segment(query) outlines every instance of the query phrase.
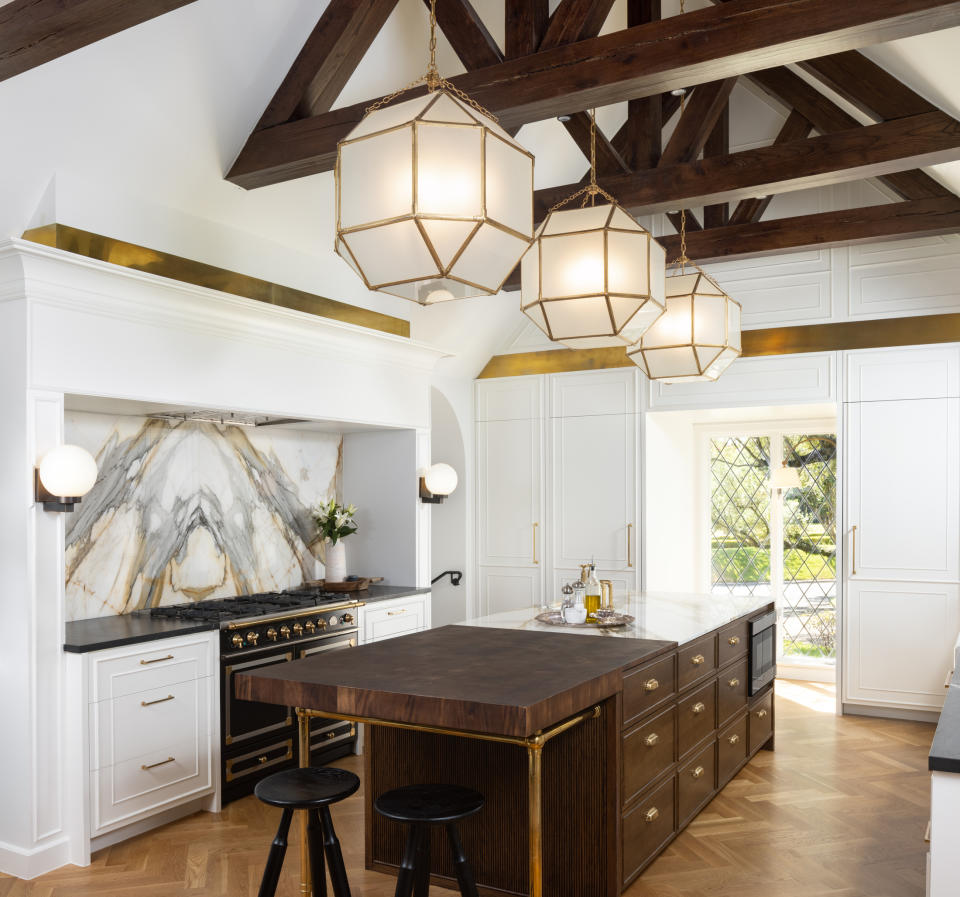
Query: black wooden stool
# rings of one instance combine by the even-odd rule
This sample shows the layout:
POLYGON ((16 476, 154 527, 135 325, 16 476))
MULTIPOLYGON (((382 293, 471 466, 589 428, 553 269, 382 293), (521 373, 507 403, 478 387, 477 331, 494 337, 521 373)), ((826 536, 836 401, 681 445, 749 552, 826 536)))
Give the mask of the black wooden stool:
POLYGON ((382 816, 395 821, 411 824, 400 869, 395 893, 396 897, 410 897, 411 889, 415 897, 428 897, 430 872, 430 826, 443 824, 447 832, 460 892, 463 897, 479 897, 472 870, 464 852, 456 822, 478 812, 484 805, 484 796, 471 789, 453 785, 424 784, 407 786, 386 792, 376 799, 375 808, 382 816))
POLYGON ((333 767, 310 767, 282 771, 260 781, 255 788, 256 797, 265 803, 282 808, 281 821, 270 850, 259 892, 259 897, 274 897, 286 851, 289 830, 294 810, 306 810, 308 814, 308 849, 311 873, 313 897, 326 897, 326 881, 324 869, 324 851, 329 864, 332 887, 335 897, 351 897, 340 845, 335 832, 328 805, 347 798, 358 790, 361 781, 353 772, 333 767))

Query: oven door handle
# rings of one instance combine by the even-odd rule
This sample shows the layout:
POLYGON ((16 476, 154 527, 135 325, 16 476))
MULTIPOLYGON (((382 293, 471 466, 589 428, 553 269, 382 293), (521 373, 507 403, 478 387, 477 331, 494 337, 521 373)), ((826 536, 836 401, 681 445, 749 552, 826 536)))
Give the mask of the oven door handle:
POLYGON ((327 644, 319 645, 315 647, 307 649, 301 649, 298 660, 309 656, 340 648, 355 647, 357 643, 356 637, 352 637, 346 641, 338 641, 333 644, 327 644))

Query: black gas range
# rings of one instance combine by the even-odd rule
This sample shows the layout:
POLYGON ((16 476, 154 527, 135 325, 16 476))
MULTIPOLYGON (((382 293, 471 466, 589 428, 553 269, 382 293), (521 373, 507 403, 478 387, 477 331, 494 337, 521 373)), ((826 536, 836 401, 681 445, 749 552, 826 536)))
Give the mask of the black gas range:
MULTIPOLYGON (((205 621, 218 624, 220 631, 222 797, 224 804, 252 792, 256 782, 273 772, 299 764, 297 726, 294 708, 236 699, 232 676, 314 655, 354 647, 358 642, 358 609, 363 603, 343 593, 328 592, 312 586, 293 589, 154 608, 148 612, 155 617, 205 621)), ((349 722, 317 718, 311 719, 310 746, 310 765, 319 765, 353 752, 356 740, 355 727, 349 722)))

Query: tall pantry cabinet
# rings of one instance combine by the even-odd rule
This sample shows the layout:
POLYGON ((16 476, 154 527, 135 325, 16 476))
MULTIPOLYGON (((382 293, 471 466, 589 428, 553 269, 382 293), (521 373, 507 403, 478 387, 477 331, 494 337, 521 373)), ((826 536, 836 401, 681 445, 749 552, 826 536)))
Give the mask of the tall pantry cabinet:
POLYGON ((960 617, 960 347, 948 345, 849 352, 845 359, 845 518, 843 704, 925 711, 941 708, 960 617))
POLYGON ((479 615, 537 606, 557 600, 563 584, 579 577, 579 564, 595 560, 601 577, 612 581, 616 595, 639 586, 639 455, 638 370, 622 369, 480 380, 476 385, 478 495, 479 615))

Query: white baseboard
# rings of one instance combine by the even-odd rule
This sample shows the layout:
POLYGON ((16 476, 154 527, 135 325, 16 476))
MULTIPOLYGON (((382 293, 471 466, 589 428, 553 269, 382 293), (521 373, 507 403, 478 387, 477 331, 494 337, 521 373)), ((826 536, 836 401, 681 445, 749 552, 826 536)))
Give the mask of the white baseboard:
POLYGON ((844 715, 851 715, 933 723, 937 723, 940 717, 940 713, 936 711, 922 710, 916 710, 879 706, 844 703, 841 708, 844 715))
POLYGON ((202 796, 181 805, 159 812, 148 817, 115 830, 107 832, 91 839, 90 846, 90 852, 92 853, 153 829, 201 811, 210 811, 211 801, 211 796, 202 796))
POLYGON ((782 662, 777 662, 777 678, 786 680, 805 681, 825 683, 836 683, 836 670, 835 666, 821 665, 790 664, 782 662))
POLYGON ((25 880, 30 880, 67 864, 70 858, 70 845, 68 837, 62 836, 56 840, 30 849, 22 848, 0 841, 0 872, 25 880))

